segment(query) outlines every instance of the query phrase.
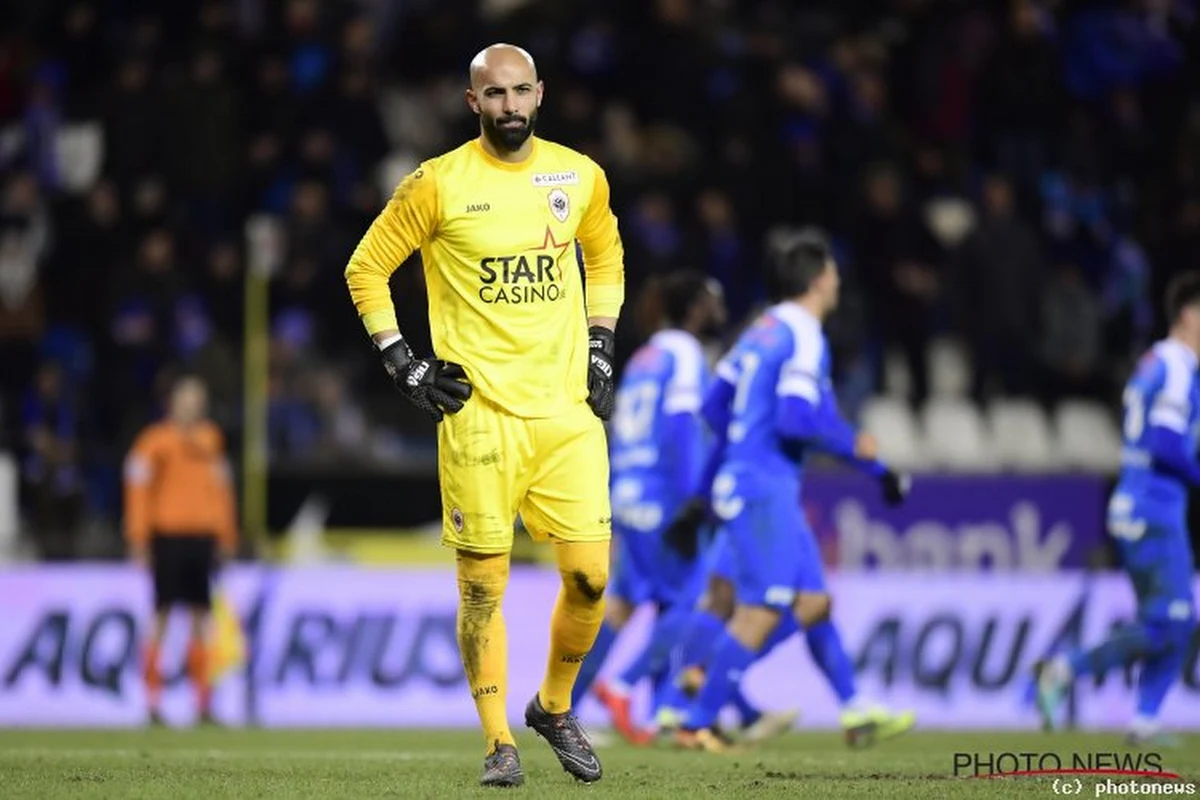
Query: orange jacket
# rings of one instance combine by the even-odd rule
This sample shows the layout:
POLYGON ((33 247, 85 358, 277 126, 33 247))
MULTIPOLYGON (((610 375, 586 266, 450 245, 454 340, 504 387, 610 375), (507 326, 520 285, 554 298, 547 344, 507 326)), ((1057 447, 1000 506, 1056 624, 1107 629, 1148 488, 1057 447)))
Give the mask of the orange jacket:
POLYGON ((126 460, 124 472, 125 496, 125 536, 131 546, 144 547, 152 535, 211 535, 217 538, 223 552, 230 554, 236 549, 237 531, 235 517, 235 503, 228 466, 225 460, 223 438, 218 428, 210 422, 202 422, 189 430, 169 421, 163 421, 149 426, 138 436, 126 460))

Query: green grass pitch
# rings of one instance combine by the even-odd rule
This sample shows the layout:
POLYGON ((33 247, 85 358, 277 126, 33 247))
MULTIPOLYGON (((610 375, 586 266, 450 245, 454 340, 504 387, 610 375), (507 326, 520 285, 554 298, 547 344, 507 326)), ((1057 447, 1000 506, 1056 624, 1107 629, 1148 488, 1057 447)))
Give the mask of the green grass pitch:
MULTIPOLYGON (((250 730, 41 731, 0 730, 0 796, 7 798, 123 798, 171 798, 445 798, 491 796, 504 791, 477 787, 482 758, 479 735, 468 731, 250 730)), ((864 751, 848 751, 835 732, 803 732, 779 739, 740 756, 718 757, 675 751, 666 746, 639 750, 618 744, 598 749, 606 772, 600 783, 581 787, 562 771, 545 744, 523 729, 517 733, 526 773, 526 786, 509 792, 522 797, 650 798, 747 797, 878 798, 1015 798, 1055 796, 1051 777, 980 779, 954 776, 954 753, 1058 753, 1067 766, 1073 753, 1128 753, 1117 734, 1055 733, 917 732, 864 751)), ((1182 781, 1200 782, 1200 736, 1185 737, 1184 749, 1160 751, 1162 770, 1179 773, 1182 781)), ((1094 797, 1094 778, 1084 776, 1081 797, 1094 797)))

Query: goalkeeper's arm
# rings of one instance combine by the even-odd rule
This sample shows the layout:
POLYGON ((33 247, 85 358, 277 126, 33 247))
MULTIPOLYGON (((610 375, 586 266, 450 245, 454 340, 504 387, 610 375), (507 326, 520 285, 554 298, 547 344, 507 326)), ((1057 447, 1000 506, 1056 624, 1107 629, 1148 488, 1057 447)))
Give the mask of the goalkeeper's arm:
POLYGON ((472 392, 462 367, 433 358, 416 358, 400 332, 390 294, 389 279, 396 268, 433 235, 437 224, 438 207, 436 178, 432 165, 426 163, 402 180, 391 198, 358 244, 345 270, 345 278, 353 301, 365 328, 379 350, 384 366, 399 392, 434 421, 440 421, 444 412, 457 412, 472 392))

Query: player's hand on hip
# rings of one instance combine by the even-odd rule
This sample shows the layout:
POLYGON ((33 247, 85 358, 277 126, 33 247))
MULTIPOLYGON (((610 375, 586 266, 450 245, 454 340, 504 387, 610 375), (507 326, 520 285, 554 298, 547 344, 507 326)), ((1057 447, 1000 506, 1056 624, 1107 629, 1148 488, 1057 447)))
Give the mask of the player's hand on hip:
POLYGON ((589 332, 588 403, 598 418, 605 420, 610 419, 613 411, 615 394, 614 372, 615 336, 611 330, 602 326, 591 326, 589 332))
POLYGON ((381 350, 381 357, 385 368, 399 392, 415 406, 436 422, 441 422, 444 413, 454 413, 461 410, 465 401, 471 397, 472 389, 461 365, 434 358, 416 359, 412 354, 405 340, 399 339, 381 350))
POLYGON ((881 477, 884 501, 890 506, 899 506, 906 500, 911 490, 911 477, 905 473, 899 473, 889 469, 881 477))

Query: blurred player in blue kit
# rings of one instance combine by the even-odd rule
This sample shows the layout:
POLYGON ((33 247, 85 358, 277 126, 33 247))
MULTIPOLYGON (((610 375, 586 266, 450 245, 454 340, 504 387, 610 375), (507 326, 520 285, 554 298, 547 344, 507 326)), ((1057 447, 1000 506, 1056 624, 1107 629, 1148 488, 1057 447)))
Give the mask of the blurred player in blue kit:
POLYGON ((702 341, 719 333, 727 320, 721 285, 698 272, 683 270, 667 275, 650 294, 650 315, 663 325, 632 357, 621 376, 610 434, 611 491, 616 557, 605 621, 575 683, 573 705, 577 705, 591 686, 618 635, 640 604, 653 603, 657 615, 648 643, 616 679, 597 683, 594 694, 607 708, 617 731, 633 744, 646 744, 653 735, 636 727, 630 713, 630 690, 645 677, 661 682, 667 677, 669 656, 697 594, 697 564, 675 553, 663 542, 663 532, 692 493, 707 451, 700 406, 711 377, 702 341))
MULTIPOLYGON (((856 689, 853 667, 830 616, 832 603, 825 581, 818 545, 800 506, 801 473, 808 455, 816 450, 845 460, 880 482, 887 502, 898 505, 908 495, 908 480, 879 461, 876 441, 867 433, 857 433, 839 414, 830 379, 830 357, 821 324, 837 305, 840 279, 825 236, 808 228, 786 241, 767 265, 767 282, 773 305, 756 320, 717 366, 716 378, 705 396, 701 412, 717 438, 698 486, 702 496, 708 494, 730 560, 718 572, 732 573, 737 605, 727 626, 717 634, 708 659, 705 682, 688 709, 676 742, 685 747, 715 752, 727 751, 730 742, 715 728, 719 711, 733 698, 742 675, 771 646, 796 629, 781 621, 791 616, 804 632, 809 649, 842 704, 841 723, 849 743, 859 747, 910 730, 915 720, 910 712, 896 714, 863 698, 856 689)), ((689 503, 690 525, 672 525, 671 538, 682 538, 681 529, 697 529, 700 516, 689 503)))
POLYGON ((1200 427, 1200 388, 1197 381, 1197 365, 1200 354, 1200 272, 1177 274, 1168 287, 1166 305, 1170 333, 1143 356, 1124 390, 1123 446, 1120 475, 1109 502, 1107 525, 1123 566, 1131 579, 1137 602, 1137 620, 1117 630, 1095 648, 1062 654, 1036 664, 1037 703, 1045 728, 1052 729, 1071 683, 1080 678, 1139 662, 1137 710, 1126 739, 1132 746, 1177 746, 1178 740, 1160 727, 1157 717, 1169 688, 1179 679, 1196 623, 1192 583, 1194 569, 1187 522, 1187 495, 1189 487, 1200 485, 1200 466, 1195 458, 1200 427))

